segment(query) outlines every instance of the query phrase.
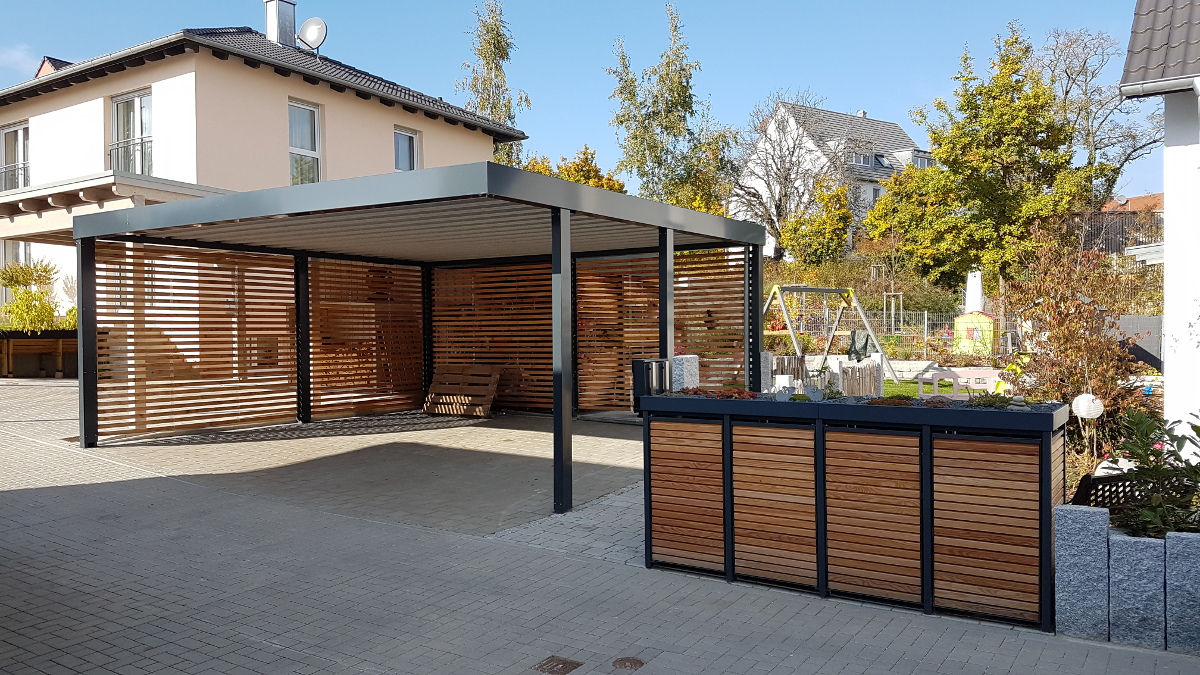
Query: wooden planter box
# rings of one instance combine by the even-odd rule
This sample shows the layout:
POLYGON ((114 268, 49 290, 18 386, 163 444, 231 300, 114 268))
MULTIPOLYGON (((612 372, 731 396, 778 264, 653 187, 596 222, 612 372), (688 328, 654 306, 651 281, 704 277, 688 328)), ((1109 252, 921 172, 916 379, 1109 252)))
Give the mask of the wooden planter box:
POLYGON ((1065 405, 1048 412, 872 406, 853 404, 700 399, 688 397, 644 396, 639 401, 645 418, 646 524, 647 566, 673 566, 813 590, 822 595, 843 594, 905 604, 933 612, 968 613, 1053 630, 1052 510, 1065 496, 1064 426, 1069 416, 1065 405))
POLYGON ((50 330, 32 334, 19 331, 0 331, 0 377, 75 377, 77 373, 77 333, 73 330, 50 330))

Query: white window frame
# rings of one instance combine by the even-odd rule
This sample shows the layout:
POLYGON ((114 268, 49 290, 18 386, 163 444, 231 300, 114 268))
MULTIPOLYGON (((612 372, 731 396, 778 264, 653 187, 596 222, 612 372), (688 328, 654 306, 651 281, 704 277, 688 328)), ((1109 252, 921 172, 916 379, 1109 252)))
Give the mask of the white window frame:
MULTIPOLYGON (((149 135, 144 132, 140 99, 150 99, 151 126, 153 127, 153 104, 152 89, 144 88, 111 97, 111 116, 112 120, 109 160, 109 168, 115 170, 112 159, 112 151, 117 149, 119 144, 124 143, 141 149, 147 141, 153 142, 153 128, 149 135), (117 109, 119 104, 134 100, 139 101, 134 117, 135 125, 135 132, 129 139, 119 139, 120 118, 117 114, 117 109)), ((142 175, 152 175, 153 170, 152 151, 151 146, 150 166, 146 166, 146 157, 144 152, 140 151, 131 156, 134 165, 131 173, 142 175)))
POLYGON ((856 151, 852 151, 851 154, 851 163, 855 165, 869 167, 873 166, 874 156, 875 155, 856 151))
POLYGON ((289 98, 288 107, 295 107, 312 111, 314 115, 314 132, 316 151, 292 147, 290 141, 290 114, 289 118, 289 151, 288 162, 290 183, 291 165, 291 153, 314 158, 317 162, 317 182, 322 182, 324 178, 324 163, 322 155, 323 147, 323 139, 321 119, 321 109, 319 105, 289 98))
MULTIPOLYGON (((420 146, 421 134, 417 131, 397 126, 394 128, 393 143, 393 149, 395 154, 396 137, 401 135, 406 136, 412 139, 412 164, 413 170, 421 169, 421 155, 420 146)), ((394 157, 394 167, 397 162, 398 157, 394 157)), ((395 171, 403 171, 403 169, 396 168, 395 171)))
POLYGON ((913 163, 917 166, 915 167, 919 169, 929 168, 936 165, 936 161, 932 157, 916 156, 913 163))
POLYGON ((29 133, 29 120, 25 120, 0 127, 0 171, 13 171, 15 176, 16 168, 22 166, 21 175, 16 181, 17 185, 6 185, 0 184, 0 191, 24 188, 32 184, 29 175, 29 159, 28 155, 29 133), (16 161, 11 165, 4 164, 4 138, 8 133, 16 131, 18 135, 16 161))

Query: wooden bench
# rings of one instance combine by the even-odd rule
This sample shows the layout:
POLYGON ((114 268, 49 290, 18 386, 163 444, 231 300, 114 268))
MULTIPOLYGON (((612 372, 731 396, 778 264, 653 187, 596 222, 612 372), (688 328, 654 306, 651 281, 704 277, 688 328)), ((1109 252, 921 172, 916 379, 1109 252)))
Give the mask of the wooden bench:
POLYGON ((466 365, 464 366, 445 366, 436 368, 424 407, 424 412, 431 414, 440 414, 489 417, 502 371, 498 367, 483 365, 466 365))

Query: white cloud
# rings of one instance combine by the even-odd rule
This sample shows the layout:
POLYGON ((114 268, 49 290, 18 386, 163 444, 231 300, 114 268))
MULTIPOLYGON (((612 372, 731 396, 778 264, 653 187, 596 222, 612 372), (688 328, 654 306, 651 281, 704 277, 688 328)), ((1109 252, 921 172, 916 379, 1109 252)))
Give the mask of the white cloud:
POLYGON ((24 79, 32 79, 41 63, 42 57, 36 55, 28 45, 17 45, 13 46, 0 46, 0 70, 10 71, 24 79))

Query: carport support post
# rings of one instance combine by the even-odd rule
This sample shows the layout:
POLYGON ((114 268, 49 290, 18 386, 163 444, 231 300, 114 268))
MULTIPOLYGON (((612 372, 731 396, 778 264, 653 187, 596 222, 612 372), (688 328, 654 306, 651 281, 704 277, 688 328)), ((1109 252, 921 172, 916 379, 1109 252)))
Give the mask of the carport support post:
POLYGON ((94 238, 77 239, 77 257, 78 355, 80 446, 84 448, 95 447, 98 443, 98 344, 96 294, 96 242, 94 238))
MULTIPOLYGON (((747 380, 747 390, 752 391, 762 391, 763 384, 762 361, 762 323, 763 317, 761 308, 762 294, 763 255, 761 245, 750 245, 746 247, 745 283, 746 325, 745 356, 747 380)), ((801 387, 807 383, 801 383, 801 387)))
POLYGON ((295 255, 294 260, 294 294, 295 316, 297 420, 301 423, 311 423, 312 398, 311 387, 311 351, 310 336, 311 324, 309 270, 309 255, 295 255))
POLYGON ((551 208, 552 249, 552 334, 554 447, 553 452, 554 478, 554 513, 565 513, 572 509, 572 413, 574 389, 573 337, 575 330, 573 319, 572 255, 570 229, 570 210, 551 208))
POLYGON ((674 230, 659 227, 658 261, 659 267, 659 358, 667 360, 667 368, 666 387, 671 388, 671 361, 674 356, 674 332, 675 318, 674 295, 674 230))

